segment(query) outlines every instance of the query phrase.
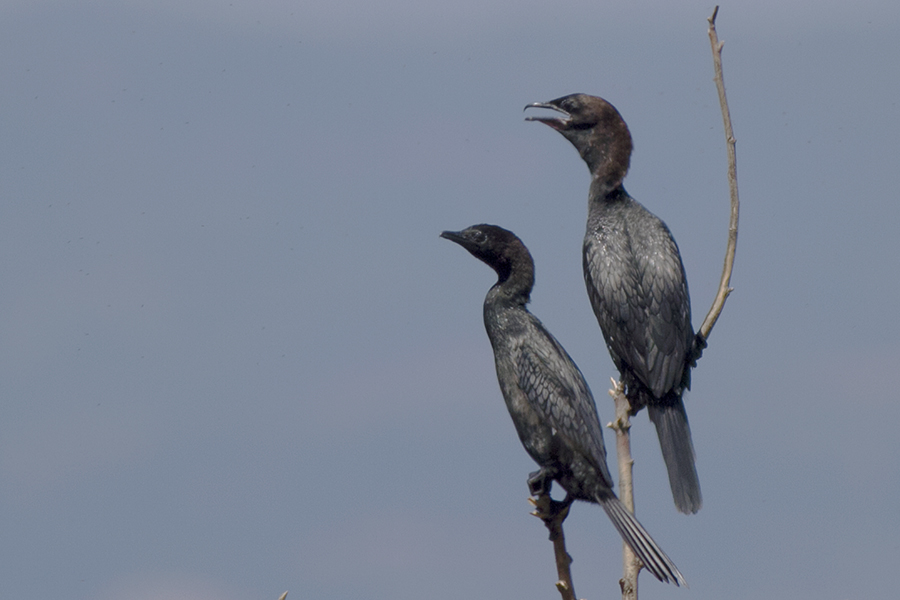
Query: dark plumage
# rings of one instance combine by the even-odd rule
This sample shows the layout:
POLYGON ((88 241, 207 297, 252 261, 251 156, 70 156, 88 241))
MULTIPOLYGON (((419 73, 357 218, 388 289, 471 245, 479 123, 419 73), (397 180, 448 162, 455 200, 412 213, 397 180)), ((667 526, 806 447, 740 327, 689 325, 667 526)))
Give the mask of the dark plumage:
POLYGON ((498 272, 498 282, 489 290, 484 303, 484 322, 494 353, 497 375, 504 398, 518 434, 526 450, 542 469, 529 480, 533 493, 547 492, 554 479, 568 492, 566 503, 578 499, 600 504, 624 539, 652 574, 662 581, 684 584, 684 580, 677 568, 612 491, 613 483, 607 468, 602 431, 592 395, 580 371, 560 344, 526 308, 534 282, 534 267, 530 252, 513 233, 494 225, 477 225, 459 232, 444 231, 441 236, 457 243, 498 272))
MULTIPOLYGON (((546 108, 561 113, 562 117, 531 117, 527 119, 542 122, 558 131, 574 145, 589 168, 592 178, 589 195, 589 212, 583 247, 583 268, 588 294, 611 356, 622 377, 633 414, 647 405, 650 418, 655 423, 675 503, 679 511, 689 514, 699 511, 702 501, 689 426, 682 398, 683 392, 690 387, 690 370, 699 354, 694 354, 695 338, 691 324, 690 302, 686 277, 677 245, 665 224, 627 194, 622 184, 628 169, 632 148, 632 139, 624 120, 613 106, 601 98, 582 94, 574 94, 544 103, 534 103, 526 107, 546 108)), ((698 338, 697 351, 705 344, 698 338)))

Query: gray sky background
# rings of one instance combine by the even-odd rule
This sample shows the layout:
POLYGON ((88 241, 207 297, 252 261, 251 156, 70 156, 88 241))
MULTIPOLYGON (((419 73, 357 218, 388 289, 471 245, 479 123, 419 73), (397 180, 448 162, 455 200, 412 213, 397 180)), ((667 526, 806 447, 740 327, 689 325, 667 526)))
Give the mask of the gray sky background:
MULTIPOLYGON (((485 221, 517 232, 536 257, 537 283, 531 308, 568 349, 592 385, 604 423, 614 412, 606 391, 613 370, 584 291, 579 262, 589 174, 572 147, 548 127, 523 121, 523 105, 575 92, 600 94, 619 108, 636 139, 627 190, 667 222, 681 246, 699 326, 718 283, 728 216, 725 150, 705 28, 713 4, 700 2, 338 2, 149 1, 0 3, 0 407, 0 597, 108 600, 207 600, 333 598, 374 600, 555 597, 552 551, 541 522, 528 516, 526 475, 534 467, 516 438, 497 387, 480 307, 495 274, 438 233, 485 221)), ((643 413, 634 419, 638 515, 686 576, 691 588, 683 591, 642 576, 642 599, 893 598, 900 555, 900 406, 900 252, 897 247, 900 131, 900 3, 864 2, 742 2, 723 5, 718 22, 738 149, 742 216, 733 294, 712 336, 687 401, 706 505, 696 517, 674 510, 654 430, 643 413)), ((578 504, 566 525, 579 597, 615 597, 621 562, 619 538, 599 507, 578 504)))

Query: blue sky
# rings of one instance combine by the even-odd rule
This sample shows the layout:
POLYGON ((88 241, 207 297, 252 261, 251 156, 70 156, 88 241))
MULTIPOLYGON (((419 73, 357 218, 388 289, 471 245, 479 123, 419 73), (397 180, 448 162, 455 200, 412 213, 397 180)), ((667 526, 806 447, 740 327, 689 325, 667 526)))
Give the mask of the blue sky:
MULTIPOLYGON (((589 174, 572 147, 552 129, 523 121, 523 105, 575 92, 600 94, 620 109, 635 139, 628 191, 667 222, 682 248, 698 327, 716 291, 724 249, 728 212, 724 145, 706 30, 711 3, 614 3, 216 2, 5 2, 0 5, 0 306, 0 535, 0 596, 117 600, 288 598, 552 597, 555 572, 544 528, 528 514, 526 475, 534 466, 518 443, 497 386, 480 308, 494 273, 437 234, 485 221, 515 230, 536 257, 536 285, 531 308, 572 354, 592 386, 603 422, 614 414, 605 391, 614 372, 586 297, 579 270, 589 174)), ((643 413, 633 429, 638 516, 690 581, 685 591, 642 577, 642 598, 889 598, 900 553, 900 485, 897 390, 900 386, 900 254, 896 246, 900 142, 900 5, 866 0, 851 7, 841 2, 742 2, 721 7, 718 24, 738 151, 742 214, 733 292, 695 374, 688 404, 705 504, 696 516, 679 515, 672 504, 654 431, 643 413)), ((577 594, 590 599, 617 593, 620 541, 599 507, 578 504, 566 524, 577 594)))

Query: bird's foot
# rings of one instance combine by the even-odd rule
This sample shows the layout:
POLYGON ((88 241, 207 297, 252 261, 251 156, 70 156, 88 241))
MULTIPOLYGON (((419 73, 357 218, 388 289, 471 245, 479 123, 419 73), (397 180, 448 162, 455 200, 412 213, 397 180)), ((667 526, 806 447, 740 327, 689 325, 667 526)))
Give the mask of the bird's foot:
POLYGON ((698 361, 701 357, 703 352, 708 346, 707 340, 698 332, 695 336, 689 360, 689 364, 691 368, 696 367, 698 361))
POLYGON ((551 498, 549 494, 543 494, 536 497, 529 498, 529 502, 536 508, 531 514, 541 519, 550 532, 550 541, 554 540, 561 532, 562 523, 568 515, 569 509, 574 499, 571 495, 567 495, 563 501, 558 501, 551 498))
POLYGON ((530 473, 527 482, 531 496, 541 496, 545 495, 549 496, 552 487, 553 479, 553 474, 548 470, 542 467, 540 470, 530 473))

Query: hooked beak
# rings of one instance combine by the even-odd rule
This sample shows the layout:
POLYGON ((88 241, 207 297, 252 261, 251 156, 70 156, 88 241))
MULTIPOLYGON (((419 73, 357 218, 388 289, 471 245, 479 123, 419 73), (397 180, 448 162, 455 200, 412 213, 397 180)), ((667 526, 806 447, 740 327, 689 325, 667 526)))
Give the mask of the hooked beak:
POLYGON ((463 235, 465 231, 443 231, 440 235, 440 237, 456 243, 471 253, 475 254, 476 252, 477 244, 467 236, 463 235))
POLYGON ((538 108, 549 109, 561 113, 565 117, 526 117, 525 121, 536 121, 541 122, 549 126, 558 131, 565 129, 571 121, 571 115, 566 111, 551 103, 534 102, 525 106, 524 110, 531 108, 538 108))
POLYGON ((460 232, 447 231, 443 231, 440 235, 441 238, 447 239, 453 241, 459 241, 462 237, 460 232))

